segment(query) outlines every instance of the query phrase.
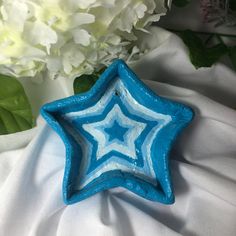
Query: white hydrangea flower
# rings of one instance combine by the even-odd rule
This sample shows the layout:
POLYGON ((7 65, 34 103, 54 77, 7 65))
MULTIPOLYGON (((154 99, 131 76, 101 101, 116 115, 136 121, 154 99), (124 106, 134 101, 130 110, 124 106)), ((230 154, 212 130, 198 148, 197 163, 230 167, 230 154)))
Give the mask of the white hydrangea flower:
POLYGON ((25 76, 34 76, 43 71, 47 71, 51 78, 62 76, 73 78, 82 74, 90 74, 99 69, 110 64, 116 58, 121 58, 130 61, 137 55, 141 53, 136 44, 137 36, 138 31, 148 32, 147 27, 153 22, 159 20, 160 16, 165 14, 167 10, 166 6, 170 5, 171 1, 163 0, 0 0, 0 73, 7 73, 18 77, 25 76))

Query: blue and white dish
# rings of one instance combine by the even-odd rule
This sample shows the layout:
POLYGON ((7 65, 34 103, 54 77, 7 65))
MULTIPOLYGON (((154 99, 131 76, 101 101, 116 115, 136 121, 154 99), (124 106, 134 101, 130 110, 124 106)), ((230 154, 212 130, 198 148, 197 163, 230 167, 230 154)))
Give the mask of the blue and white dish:
POLYGON ((116 60, 101 76, 93 87, 88 92, 73 96, 44 105, 41 110, 42 115, 48 123, 61 137, 66 147, 66 158, 63 185, 63 197, 66 204, 72 204, 89 197, 101 191, 117 187, 123 187, 146 199, 163 203, 170 204, 174 202, 174 197, 169 170, 169 152, 177 134, 193 119, 193 112, 189 107, 158 96, 145 85, 128 67, 122 60, 116 60))

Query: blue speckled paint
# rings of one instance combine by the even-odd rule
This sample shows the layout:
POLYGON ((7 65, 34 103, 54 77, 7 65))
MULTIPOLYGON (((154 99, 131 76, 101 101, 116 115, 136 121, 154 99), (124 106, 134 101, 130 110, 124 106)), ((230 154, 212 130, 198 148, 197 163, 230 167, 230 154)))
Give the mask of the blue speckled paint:
POLYGON ((41 110, 42 115, 51 127, 58 133, 65 143, 66 151, 66 160, 63 184, 63 197, 66 204, 71 204, 80 201, 101 191, 116 187, 123 187, 147 199, 168 204, 175 202, 170 179, 168 157, 171 146, 177 135, 193 118, 193 111, 186 106, 158 96, 142 83, 122 60, 116 60, 102 75, 89 92, 60 100, 44 105, 41 110))

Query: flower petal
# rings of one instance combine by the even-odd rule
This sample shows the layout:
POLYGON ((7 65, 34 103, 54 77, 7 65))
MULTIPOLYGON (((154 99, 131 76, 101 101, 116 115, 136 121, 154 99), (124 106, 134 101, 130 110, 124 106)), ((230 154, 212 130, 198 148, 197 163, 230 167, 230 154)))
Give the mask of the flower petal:
POLYGON ((82 29, 77 29, 72 32, 75 43, 80 44, 84 46, 88 46, 89 45, 91 36, 90 35, 86 30, 82 29))
POLYGON ((51 44, 55 44, 56 43, 58 38, 56 32, 44 23, 39 21, 36 22, 27 24, 27 30, 25 30, 25 35, 30 42, 34 45, 38 45, 38 44, 46 47, 47 49, 47 53, 49 54, 51 44))
POLYGON ((78 26, 86 24, 89 24, 95 22, 95 16, 91 14, 85 13, 76 13, 72 18, 72 23, 74 26, 78 26))

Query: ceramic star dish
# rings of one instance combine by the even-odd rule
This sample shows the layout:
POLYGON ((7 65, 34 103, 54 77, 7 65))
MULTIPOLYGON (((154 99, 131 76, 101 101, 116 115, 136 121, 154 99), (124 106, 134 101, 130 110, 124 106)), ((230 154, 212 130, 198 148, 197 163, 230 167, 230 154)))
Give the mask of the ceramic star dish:
POLYGON ((66 160, 63 184, 63 197, 66 204, 71 204, 82 200, 104 190, 116 187, 123 187, 144 198, 162 203, 169 204, 174 202, 174 196, 171 184, 168 161, 168 157, 171 146, 177 135, 193 118, 193 111, 186 106, 160 97, 150 90, 128 67, 122 60, 117 60, 104 72, 89 92, 73 96, 44 105, 41 110, 42 115, 48 123, 61 137, 66 147, 66 160))

